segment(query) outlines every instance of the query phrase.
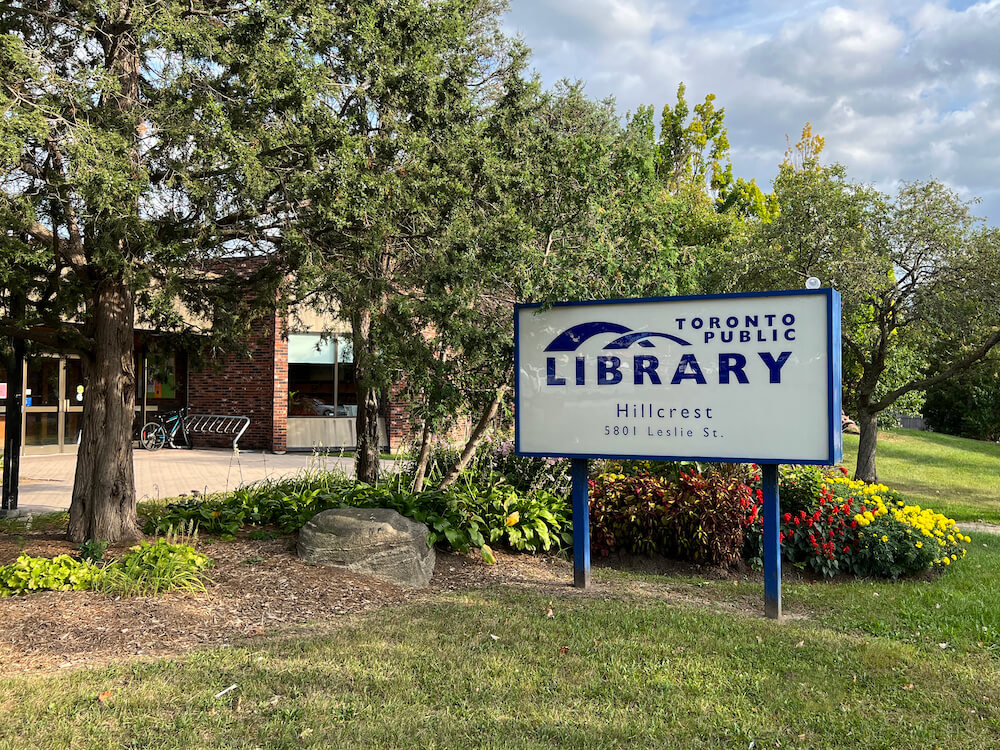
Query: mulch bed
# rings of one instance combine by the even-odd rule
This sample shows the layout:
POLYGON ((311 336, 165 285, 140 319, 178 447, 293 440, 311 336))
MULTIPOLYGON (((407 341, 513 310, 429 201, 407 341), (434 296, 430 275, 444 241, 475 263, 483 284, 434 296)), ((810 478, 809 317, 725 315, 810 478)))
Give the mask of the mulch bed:
MULTIPOLYGON (((155 597, 115 598, 92 592, 44 592, 21 597, 0 598, 0 674, 46 671, 99 665, 127 658, 147 659, 187 652, 204 646, 237 642, 307 623, 330 623, 349 615, 366 613, 388 605, 424 598, 440 592, 500 584, 521 585, 566 590, 572 581, 572 563, 548 556, 512 555, 497 553, 498 565, 488 567, 475 557, 439 553, 430 590, 407 589, 339 569, 304 565, 294 553, 294 538, 285 537, 259 542, 244 537, 232 542, 201 540, 198 548, 215 561, 209 573, 213 581, 205 595, 167 594, 155 597)), ((9 563, 23 552, 37 557, 76 553, 76 547, 55 533, 28 532, 18 535, 0 534, 0 565, 9 563)), ((125 548, 109 549, 108 557, 121 555, 125 548)))

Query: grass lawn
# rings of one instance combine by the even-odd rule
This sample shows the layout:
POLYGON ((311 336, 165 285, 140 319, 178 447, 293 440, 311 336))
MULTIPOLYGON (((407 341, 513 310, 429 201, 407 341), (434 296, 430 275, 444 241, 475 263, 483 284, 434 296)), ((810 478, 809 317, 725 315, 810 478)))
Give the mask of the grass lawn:
MULTIPOLYGON (((1000 524, 1000 445, 933 433, 908 430, 879 432, 876 463, 880 481, 904 494, 912 501, 924 507, 930 507, 960 521, 983 521, 1000 524)), ((844 463, 852 473, 856 465, 858 436, 845 435, 844 463)))
MULTIPOLYGON (((746 578, 706 579, 689 575, 660 576, 596 568, 599 594, 582 596, 567 588, 498 587, 429 595, 423 600, 253 643, 239 642, 170 660, 17 677, 0 677, 0 750, 31 748, 514 748, 950 748, 993 749, 1000 743, 1000 536, 973 533, 967 557, 941 574, 906 582, 863 580, 812 583, 789 575, 784 586, 785 622, 761 619, 762 585, 746 578)), ((879 436, 880 479, 918 502, 963 520, 1000 520, 1000 447, 933 434, 899 431, 879 436)), ((858 439, 848 436, 846 463, 851 469, 858 439)))
POLYGON ((436 595, 429 600, 342 622, 333 632, 204 651, 177 660, 0 680, 0 748, 355 748, 648 747, 996 748, 1000 740, 1000 597, 992 583, 1000 573, 1000 538, 974 534, 968 557, 936 580, 908 583, 868 582, 786 585, 786 605, 797 617, 779 624, 756 617, 762 594, 760 584, 681 577, 668 579, 604 570, 595 573, 613 591, 645 584, 645 595, 576 596, 569 589, 544 592, 499 588, 436 595))

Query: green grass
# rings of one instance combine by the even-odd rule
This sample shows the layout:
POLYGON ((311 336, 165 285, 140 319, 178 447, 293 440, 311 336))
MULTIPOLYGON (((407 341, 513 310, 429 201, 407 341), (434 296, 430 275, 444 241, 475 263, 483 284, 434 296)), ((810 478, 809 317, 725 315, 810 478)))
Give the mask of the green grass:
POLYGON ((19 534, 29 530, 51 532, 66 531, 69 519, 68 510, 36 515, 29 518, 20 516, 6 518, 0 518, 0 533, 19 534))
MULTIPOLYGON (((358 748, 645 747, 714 748, 785 747, 838 748, 995 748, 1000 734, 1000 673, 997 656, 998 596, 989 584, 1000 570, 1000 540, 978 535, 965 562, 931 583, 866 582, 788 586, 785 601, 804 617, 778 624, 755 616, 658 597, 665 592, 760 607, 758 584, 659 578, 647 596, 578 597, 566 590, 545 594, 503 588, 455 593, 345 621, 331 633, 205 651, 181 659, 0 681, 0 748, 358 748), (234 683, 237 687, 218 699, 213 696, 234 683)), ((598 570, 597 577, 622 588, 649 577, 598 570)))
MULTIPOLYGON (((664 577, 598 568, 594 575, 610 593, 586 598, 558 588, 546 593, 504 588, 445 594, 379 612, 257 644, 238 643, 156 663, 124 663, 102 669, 0 679, 0 748, 411 748, 609 748, 632 747, 723 748, 996 748, 1000 741, 1000 537, 973 533, 967 558, 926 580, 810 582, 787 575, 783 600, 790 618, 780 624, 760 618, 762 584, 744 579, 708 580, 692 575, 664 577)), ((879 478, 921 504, 964 520, 1000 520, 1000 447, 934 434, 898 431, 879 436, 879 478)), ((852 469, 858 439, 848 436, 845 463, 852 469)))
MULTIPOLYGON (((959 521, 983 521, 1000 524, 1000 445, 933 433, 904 430, 896 430, 888 432, 880 432, 877 446, 876 463, 879 481, 901 492, 914 503, 937 510, 959 521)), ((845 435, 844 463, 852 473, 856 465, 858 436, 845 435)))

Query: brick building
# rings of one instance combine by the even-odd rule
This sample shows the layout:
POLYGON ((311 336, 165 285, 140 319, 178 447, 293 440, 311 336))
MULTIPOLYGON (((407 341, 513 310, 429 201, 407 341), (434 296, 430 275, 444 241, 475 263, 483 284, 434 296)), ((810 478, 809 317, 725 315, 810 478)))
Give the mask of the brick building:
MULTIPOLYGON (((136 421, 138 426, 159 412, 186 407, 189 414, 248 416, 251 423, 239 443, 241 448, 276 452, 322 449, 350 449, 356 446, 357 393, 349 328, 308 312, 296 315, 291 330, 282 315, 269 316, 248 343, 246 355, 227 354, 194 363, 185 351, 166 350, 153 333, 136 330, 136 421)), ((26 454, 74 452, 78 444, 85 391, 79 359, 72 356, 54 354, 27 359, 24 368, 23 450, 26 454)), ((407 405, 391 398, 382 399, 380 427, 384 447, 396 450, 408 440, 412 430, 407 405)), ((8 379, 0 364, 0 442, 3 437, 8 379)), ((232 440, 197 435, 195 447, 227 446, 232 440)))

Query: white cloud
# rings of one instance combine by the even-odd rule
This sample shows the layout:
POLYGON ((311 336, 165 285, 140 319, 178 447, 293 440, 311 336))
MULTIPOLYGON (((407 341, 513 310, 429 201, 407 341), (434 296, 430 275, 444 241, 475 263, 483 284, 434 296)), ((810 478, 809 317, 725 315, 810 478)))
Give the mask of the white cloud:
POLYGON ((534 64, 548 85, 563 77, 584 79, 593 97, 615 96, 623 112, 651 102, 658 107, 673 101, 678 82, 685 81, 691 102, 713 91, 726 111, 736 173, 769 183, 784 152, 786 133, 794 142, 806 120, 827 140, 826 157, 846 163, 851 177, 889 189, 900 180, 938 177, 967 195, 984 197, 980 212, 1000 224, 1000 189, 993 187, 1000 160, 1000 0, 957 8, 938 2, 814 2, 805 4, 768 0, 710 0, 700 3, 659 0, 513 0, 508 29, 521 32, 535 51, 534 64))

